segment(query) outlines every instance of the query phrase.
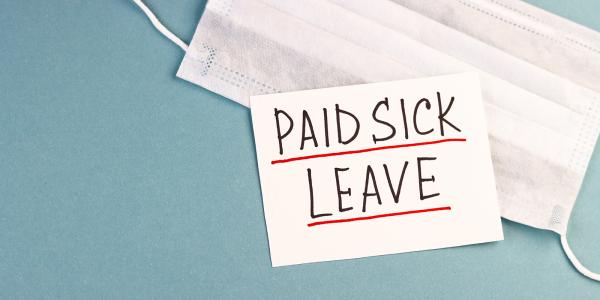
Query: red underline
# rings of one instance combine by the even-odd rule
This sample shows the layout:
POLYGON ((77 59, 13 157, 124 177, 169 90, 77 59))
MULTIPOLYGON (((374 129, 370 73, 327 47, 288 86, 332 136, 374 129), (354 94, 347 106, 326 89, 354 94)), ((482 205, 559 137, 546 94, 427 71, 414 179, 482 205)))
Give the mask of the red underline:
POLYGON ((335 156, 354 154, 376 151, 400 148, 412 147, 437 144, 448 142, 466 142, 466 138, 448 138, 450 139, 445 139, 423 142, 407 144, 392 145, 379 147, 369 148, 356 150, 337 152, 294 157, 286 159, 276 160, 271 161, 271 164, 275 164, 286 163, 294 161, 326 157, 335 156))
POLYGON ((357 221, 368 220, 380 218, 396 216, 413 214, 430 212, 446 210, 451 210, 450 205, 445 207, 441 207, 425 209, 399 212, 393 213, 384 214, 369 216, 353 218, 345 219, 339 219, 323 221, 315 222, 307 224, 308 227, 327 224, 338 223, 352 222, 357 221))

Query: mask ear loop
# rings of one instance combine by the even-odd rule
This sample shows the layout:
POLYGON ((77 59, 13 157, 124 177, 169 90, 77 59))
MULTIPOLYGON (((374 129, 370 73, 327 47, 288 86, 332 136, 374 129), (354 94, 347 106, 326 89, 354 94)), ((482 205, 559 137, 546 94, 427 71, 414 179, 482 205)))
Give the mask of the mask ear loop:
POLYGON ((186 52, 189 46, 164 26, 158 19, 154 13, 144 4, 142 0, 132 0, 146 15, 156 29, 166 37, 186 52))
POLYGON ((571 249, 568 243, 566 233, 560 235, 561 243, 563 249, 565 253, 574 267, 583 275, 591 279, 596 281, 600 281, 600 274, 591 271, 581 264, 571 249))

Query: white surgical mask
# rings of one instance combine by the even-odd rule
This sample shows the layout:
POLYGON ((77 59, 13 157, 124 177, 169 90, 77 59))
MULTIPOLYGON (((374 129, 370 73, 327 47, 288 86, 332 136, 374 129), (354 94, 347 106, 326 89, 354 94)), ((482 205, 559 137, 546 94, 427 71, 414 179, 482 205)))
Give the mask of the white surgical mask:
MULTIPOLYGON (((478 71, 481 78, 499 198, 503 217, 530 226, 554 231, 561 235, 565 252, 580 272, 593 279, 600 280, 600 276, 589 271, 578 262, 566 243, 566 232, 568 221, 600 129, 600 101, 598 93, 575 83, 584 84, 593 73, 580 75, 580 80, 564 78, 570 74, 538 66, 538 61, 531 61, 490 45, 474 37, 427 18, 398 4, 385 0, 370 1, 368 5, 359 0, 302 1, 288 0, 210 0, 189 47, 165 29, 139 0, 135 0, 158 28, 187 52, 176 75, 247 106, 250 95, 419 77, 465 71, 478 71)), ((527 48, 526 38, 520 47, 527 48)), ((600 53, 595 57, 600 62, 600 53)))

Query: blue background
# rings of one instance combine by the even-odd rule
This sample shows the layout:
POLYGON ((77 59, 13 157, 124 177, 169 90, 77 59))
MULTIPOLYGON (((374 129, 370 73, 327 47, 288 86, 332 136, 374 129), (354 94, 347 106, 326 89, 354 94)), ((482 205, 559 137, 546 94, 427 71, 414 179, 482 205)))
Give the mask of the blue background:
MULTIPOLYGON (((531 298, 563 298, 600 299, 600 284, 584 278, 573 269, 562 252, 557 235, 503 220, 506 241, 458 248, 277 268, 271 268, 248 109, 173 76, 184 53, 157 33, 144 16, 131 2, 124 0, 102 1, 63 0, 59 1, 0 0, 0 299, 77 299, 322 298, 531 298)), ((593 270, 600 271, 600 151, 597 147, 570 222, 570 241, 579 258, 593 270)), ((199 0, 147 1, 169 28, 189 42, 205 3, 199 0)), ((537 0, 532 3, 600 31, 600 2, 593 0, 561 1, 537 0)))

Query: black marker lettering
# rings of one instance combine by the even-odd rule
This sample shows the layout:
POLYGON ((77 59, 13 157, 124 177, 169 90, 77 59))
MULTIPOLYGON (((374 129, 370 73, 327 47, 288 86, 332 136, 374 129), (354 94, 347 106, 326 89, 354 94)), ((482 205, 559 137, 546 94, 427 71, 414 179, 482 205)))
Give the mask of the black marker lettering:
POLYGON ((313 140, 314 146, 314 147, 318 147, 317 139, 316 138, 314 132, 313 126, 310 118, 306 110, 303 110, 302 129, 302 138, 300 147, 300 151, 304 149, 304 144, 306 140, 313 140), (308 124, 310 131, 311 136, 306 136, 305 134, 306 130, 306 124, 308 124))
POLYGON ((365 186, 363 194, 363 203, 362 212, 366 212, 366 205, 367 197, 374 196, 376 196, 379 204, 380 206, 382 203, 378 189, 374 174, 371 166, 369 164, 367 167, 366 173, 365 186), (369 184, 370 180, 373 181, 373 185, 375 189, 375 193, 370 193, 368 192, 369 184))
POLYGON ((441 135, 444 136, 444 123, 446 123, 459 132, 461 132, 461 130, 453 124, 449 122, 449 121, 445 119, 446 116, 450 110, 454 101, 454 97, 451 97, 450 103, 449 104, 446 109, 442 112, 442 108, 441 97, 440 92, 437 92, 438 105, 439 109, 439 113, 438 117, 439 121, 441 135))
POLYGON ((309 186, 310 202, 310 210, 311 218, 315 219, 316 218, 327 216, 331 216, 333 214, 329 213, 315 214, 314 211, 314 199, 312 182, 312 178, 311 169, 307 167, 307 174, 309 186))
POLYGON ((360 124, 358 118, 349 112, 344 110, 340 109, 338 104, 335 105, 336 111, 337 132, 338 134, 338 142, 342 144, 348 144, 354 140, 357 136, 359 132, 360 126, 360 124), (354 133, 350 138, 345 141, 342 139, 340 114, 344 114, 351 117, 354 120, 355 124, 355 129, 354 133))
POLYGON ((335 175, 337 190, 338 200, 338 204, 339 212, 341 212, 348 211, 353 209, 353 207, 343 207, 342 202, 342 195, 346 194, 350 196, 351 196, 351 188, 346 189, 348 190, 342 191, 340 190, 339 173, 339 172, 343 172, 349 170, 349 168, 335 168, 335 175))
POLYGON ((276 109, 275 107, 275 115, 277 130, 277 135, 279 146, 279 152, 282 156, 283 152, 282 140, 289 135, 292 130, 293 126, 293 121, 291 117, 285 111, 276 109), (289 121, 290 125, 286 132, 282 135, 281 132, 279 117, 279 114, 282 114, 286 116, 289 121))
POLYGON ((383 141, 388 140, 394 137, 396 133, 396 130, 394 126, 387 122, 379 119, 380 118, 377 118, 376 114, 378 110, 381 105, 385 105, 387 111, 388 110, 389 111, 388 97, 385 97, 385 100, 379 101, 376 105, 372 112, 372 117, 376 122, 387 126, 391 129, 391 133, 386 137, 381 138, 377 138, 373 133, 372 137, 375 144, 379 141, 383 141))
POLYGON ((405 101, 404 99, 400 99, 401 104, 401 108, 403 119, 404 131, 405 139, 407 139, 409 138, 408 129, 407 119, 405 105, 405 101))
POLYGON ((327 109, 325 108, 323 108, 324 122, 325 139, 325 143, 326 147, 329 147, 329 137, 328 120, 327 109))
POLYGON ((425 103, 425 106, 427 110, 431 110, 431 104, 429 100, 425 98, 420 99, 415 106, 413 116, 413 122, 414 128, 417 133, 421 135, 425 135, 430 133, 433 132, 433 128, 426 131, 420 131, 417 125, 417 113, 419 108, 422 103, 425 103))
POLYGON ((422 175, 421 165, 421 161, 429 161, 436 160, 436 157, 418 157, 417 160, 418 176, 419 186, 420 196, 420 200, 424 200, 430 198, 435 197, 440 195, 440 193, 436 193, 427 195, 424 195, 423 190, 423 182, 435 182, 435 178, 432 174, 432 176, 428 178, 423 178, 422 175))
POLYGON ((384 170, 385 171, 389 187, 395 202, 395 203, 399 203, 399 198, 403 182, 403 179, 408 165, 408 161, 405 161, 399 181, 398 186, 396 191, 394 191, 394 187, 393 187, 388 168, 386 164, 383 164, 384 170))

